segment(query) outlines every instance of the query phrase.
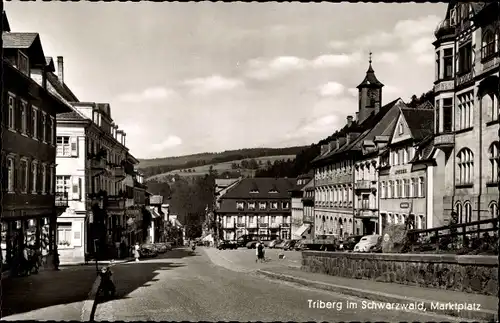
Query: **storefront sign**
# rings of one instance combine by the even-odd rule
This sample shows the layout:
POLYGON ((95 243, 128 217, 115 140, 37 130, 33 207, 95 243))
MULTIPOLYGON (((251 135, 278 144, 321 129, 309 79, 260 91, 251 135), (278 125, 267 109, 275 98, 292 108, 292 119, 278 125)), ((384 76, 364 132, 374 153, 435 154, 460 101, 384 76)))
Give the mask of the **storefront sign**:
POLYGON ((400 208, 407 209, 405 208, 409 208, 409 203, 407 202, 403 202, 400 204, 400 208))
POLYGON ((394 174, 398 175, 399 174, 403 174, 407 173, 407 170, 405 169, 399 169, 401 170, 396 170, 394 174))

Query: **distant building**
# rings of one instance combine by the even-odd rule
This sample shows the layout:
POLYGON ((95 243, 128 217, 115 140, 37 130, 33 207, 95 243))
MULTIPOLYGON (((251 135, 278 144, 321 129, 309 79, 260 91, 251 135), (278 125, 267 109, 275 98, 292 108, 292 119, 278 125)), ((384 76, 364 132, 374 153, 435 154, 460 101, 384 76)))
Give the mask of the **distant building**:
POLYGON ((306 231, 302 235, 302 236, 306 235, 306 239, 310 239, 314 237, 314 196, 315 194, 314 179, 310 179, 307 183, 302 189, 303 193, 302 201, 303 209, 303 223, 308 227, 306 231))
POLYGON ((230 240, 234 240, 243 235, 248 234, 252 234, 258 236, 264 240, 274 239, 278 237, 288 240, 291 236, 291 213, 290 198, 288 191, 295 185, 295 180, 284 178, 247 178, 240 181, 221 197, 218 213, 221 219, 224 239, 230 240))
POLYGON ((292 239, 301 239, 304 234, 310 229, 310 225, 304 222, 304 208, 302 200, 304 192, 302 189, 306 184, 310 182, 312 178, 312 174, 304 174, 297 177, 295 185, 292 189, 289 190, 291 198, 291 227, 292 239))

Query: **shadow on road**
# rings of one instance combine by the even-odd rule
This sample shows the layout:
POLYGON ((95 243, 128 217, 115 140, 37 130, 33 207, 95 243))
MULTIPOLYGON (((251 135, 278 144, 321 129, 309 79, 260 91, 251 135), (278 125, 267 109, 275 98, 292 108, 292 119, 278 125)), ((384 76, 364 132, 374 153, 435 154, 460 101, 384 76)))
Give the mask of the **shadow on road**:
POLYGON ((168 260, 174 259, 178 259, 187 257, 200 256, 190 250, 180 249, 176 249, 157 257, 149 259, 144 259, 138 262, 132 262, 115 266, 112 269, 114 282, 116 286, 116 295, 112 298, 105 298, 97 294, 97 296, 92 309, 90 320, 94 320, 95 312, 98 305, 114 300, 129 298, 129 294, 141 287, 147 287, 152 285, 155 281, 159 281, 156 277, 161 271, 170 270, 186 266, 181 263, 174 263, 168 260))
POLYGON ((78 267, 76 268, 69 268, 58 271, 43 271, 36 275, 32 275, 27 277, 9 277, 1 281, 1 317, 5 317, 13 314, 24 313, 39 309, 53 306, 85 301, 88 297, 89 292, 97 276, 95 268, 85 267, 78 267))

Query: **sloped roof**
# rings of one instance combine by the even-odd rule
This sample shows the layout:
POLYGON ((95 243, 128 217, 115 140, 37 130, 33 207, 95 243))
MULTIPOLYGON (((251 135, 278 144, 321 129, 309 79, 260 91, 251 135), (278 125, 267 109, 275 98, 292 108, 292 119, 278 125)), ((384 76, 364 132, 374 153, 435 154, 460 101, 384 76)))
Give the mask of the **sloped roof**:
POLYGON ((434 133, 434 112, 432 109, 406 108, 402 108, 401 111, 407 123, 411 133, 414 140, 419 141, 430 135, 434 133))
POLYGON ((48 72, 54 72, 55 70, 55 65, 52 57, 45 57, 46 62, 46 66, 48 70, 48 72))
POLYGON ((373 86, 378 87, 382 87, 384 86, 376 77, 370 61, 370 63, 364 79, 357 87, 358 89, 364 87, 369 87, 373 86))
POLYGON ((5 48, 11 48, 26 49, 31 47, 39 35, 38 33, 33 33, 13 32, 2 32, 3 46, 5 48))
POLYGON ((9 22, 6 14, 4 10, 2 12, 2 30, 5 32, 9 32, 11 31, 9 22))
POLYGON ((430 160, 435 149, 434 144, 434 136, 431 134, 426 137, 418 144, 418 148, 413 158, 410 162, 411 163, 430 160))
POLYGON ((245 178, 238 183, 222 197, 222 199, 227 198, 254 199, 261 199, 288 198, 288 192, 294 185, 295 179, 281 178, 245 178), (249 193, 257 187, 258 193, 249 193), (277 191, 277 193, 269 193, 274 187, 277 191))
POLYGON ((57 114, 57 120, 88 120, 79 113, 75 111, 65 113, 57 114))
POLYGON ((64 83, 60 82, 59 78, 53 73, 47 73, 47 79, 54 88, 58 94, 60 96, 69 102, 79 102, 78 98, 73 94, 73 93, 64 83))
POLYGON ((391 109, 393 107, 394 107, 399 100, 401 104, 404 104, 402 100, 398 98, 381 107, 380 111, 376 115, 373 111, 362 124, 356 127, 357 130, 362 130, 360 135, 354 140, 348 144, 345 144, 337 149, 327 153, 323 156, 319 156, 314 159, 313 162, 326 159, 331 157, 339 153, 348 151, 352 149, 360 149, 362 142, 374 127, 377 124, 383 120, 386 115, 391 109))

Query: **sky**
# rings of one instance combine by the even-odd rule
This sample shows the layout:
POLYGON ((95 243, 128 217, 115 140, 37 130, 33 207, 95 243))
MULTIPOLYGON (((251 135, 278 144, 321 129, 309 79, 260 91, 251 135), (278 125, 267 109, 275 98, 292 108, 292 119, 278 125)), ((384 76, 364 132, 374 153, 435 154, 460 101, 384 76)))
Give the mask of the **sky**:
POLYGON ((154 158, 255 147, 288 147, 315 143, 344 126, 348 115, 354 116, 358 109, 357 86, 364 78, 368 65, 368 52, 373 52, 373 67, 377 77, 383 84, 383 105, 399 97, 406 101, 414 94, 418 95, 431 89, 434 81, 434 30, 445 14, 446 4, 421 3, 388 4, 376 3, 270 3, 178 2, 167 3, 11 2, 4 2, 5 9, 13 32, 39 32, 45 56, 64 56, 64 81, 80 101, 110 103, 112 118, 127 134, 127 145, 133 155, 139 158, 154 158))

